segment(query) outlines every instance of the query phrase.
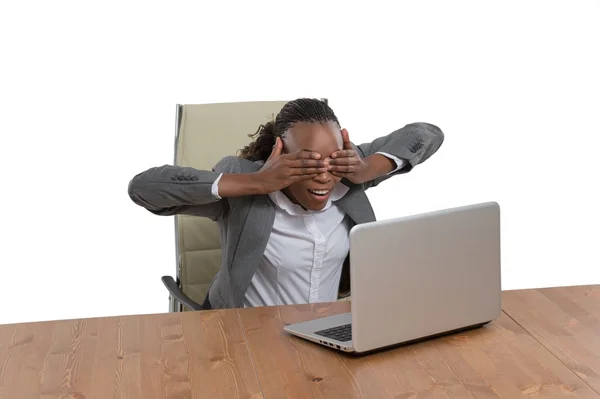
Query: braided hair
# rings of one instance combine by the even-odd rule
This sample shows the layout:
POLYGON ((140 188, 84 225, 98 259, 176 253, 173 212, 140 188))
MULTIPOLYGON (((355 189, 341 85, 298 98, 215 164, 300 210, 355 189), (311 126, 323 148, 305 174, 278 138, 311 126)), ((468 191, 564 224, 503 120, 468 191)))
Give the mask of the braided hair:
POLYGON ((254 161, 266 161, 270 155, 276 142, 276 137, 283 137, 288 130, 297 122, 303 122, 322 123, 333 122, 339 126, 339 122, 334 112, 325 101, 316 99, 301 98, 289 102, 285 104, 274 120, 260 126, 254 134, 248 136, 256 139, 239 151, 239 157, 254 161))

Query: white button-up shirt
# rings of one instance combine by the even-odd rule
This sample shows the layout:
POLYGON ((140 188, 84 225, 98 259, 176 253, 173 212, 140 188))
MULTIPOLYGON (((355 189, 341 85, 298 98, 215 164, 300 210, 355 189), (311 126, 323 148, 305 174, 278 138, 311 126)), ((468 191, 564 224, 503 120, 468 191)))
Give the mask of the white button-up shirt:
MULTIPOLYGON (((349 188, 339 181, 334 187, 325 207, 318 211, 305 210, 292 202, 280 191, 268 194, 276 207, 274 224, 261 262, 258 266, 245 295, 244 306, 248 307, 331 302, 337 300, 342 267, 349 250, 349 233, 351 222, 349 218, 335 203, 345 195, 349 188)), ((392 173, 404 166, 404 161, 386 153, 379 153, 397 162, 392 173)), ((221 174, 212 185, 212 195, 219 200, 218 185, 221 174)))
POLYGON ((319 211, 306 210, 292 202, 280 191, 269 194, 277 209, 273 228, 262 261, 253 277, 245 297, 245 306, 265 306, 336 301, 338 292, 338 287, 343 263, 348 253, 349 247, 349 239, 350 219, 334 203, 348 191, 348 187, 339 182, 334 188, 324 209, 319 211))

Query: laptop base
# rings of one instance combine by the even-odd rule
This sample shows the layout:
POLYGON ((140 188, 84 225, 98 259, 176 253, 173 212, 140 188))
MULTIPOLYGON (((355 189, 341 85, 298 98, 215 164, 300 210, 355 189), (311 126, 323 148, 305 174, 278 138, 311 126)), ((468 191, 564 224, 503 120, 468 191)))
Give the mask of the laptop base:
MULTIPOLYGON (((347 341, 339 341, 316 334, 317 331, 309 332, 301 326, 316 321, 316 319, 308 322, 285 326, 285 330, 290 334, 298 337, 321 345, 334 350, 356 356, 363 356, 373 354, 379 352, 427 341, 433 340, 444 337, 449 337, 456 334, 481 328, 492 322, 492 320, 451 330, 430 335, 386 346, 373 349, 368 351, 358 352, 353 348, 351 340, 347 341)), ((325 317, 317 320, 325 323, 335 328, 333 324, 328 323, 329 319, 333 317, 345 316, 350 317, 350 313, 345 314, 325 317)), ((341 326, 344 324, 339 324, 336 326, 341 326)))

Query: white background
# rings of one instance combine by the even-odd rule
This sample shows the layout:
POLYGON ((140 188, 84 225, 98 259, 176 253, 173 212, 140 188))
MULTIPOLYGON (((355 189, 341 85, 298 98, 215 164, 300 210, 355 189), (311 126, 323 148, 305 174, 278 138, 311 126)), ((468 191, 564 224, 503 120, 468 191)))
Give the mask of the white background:
POLYGON ((368 141, 413 121, 437 123, 447 136, 439 153, 408 175, 396 178, 369 193, 379 219, 494 199, 502 205, 503 285, 505 289, 600 283, 599 117, 600 103, 600 4, 596 1, 502 1, 496 2, 467 1, 363 2, 350 6, 347 1, 311 2, 130 2, 3 2, 0 8, 0 78, 1 250, 0 323, 168 311, 168 296, 159 277, 174 273, 173 219, 157 217, 134 205, 127 196, 127 184, 133 175, 149 167, 172 162, 175 104, 256 100, 282 100, 304 96, 327 97, 354 142, 368 141))

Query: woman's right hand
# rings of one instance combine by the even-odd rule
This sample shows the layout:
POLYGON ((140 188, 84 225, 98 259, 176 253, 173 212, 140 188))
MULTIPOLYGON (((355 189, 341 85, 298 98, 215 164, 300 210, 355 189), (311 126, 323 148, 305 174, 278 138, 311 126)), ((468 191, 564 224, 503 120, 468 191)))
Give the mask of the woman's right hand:
POLYGON ((262 190, 265 194, 281 190, 293 183, 298 181, 311 179, 328 170, 328 165, 321 158, 321 154, 307 150, 300 150, 296 152, 282 155, 283 142, 278 136, 271 154, 261 169, 256 174, 259 178, 262 190))

